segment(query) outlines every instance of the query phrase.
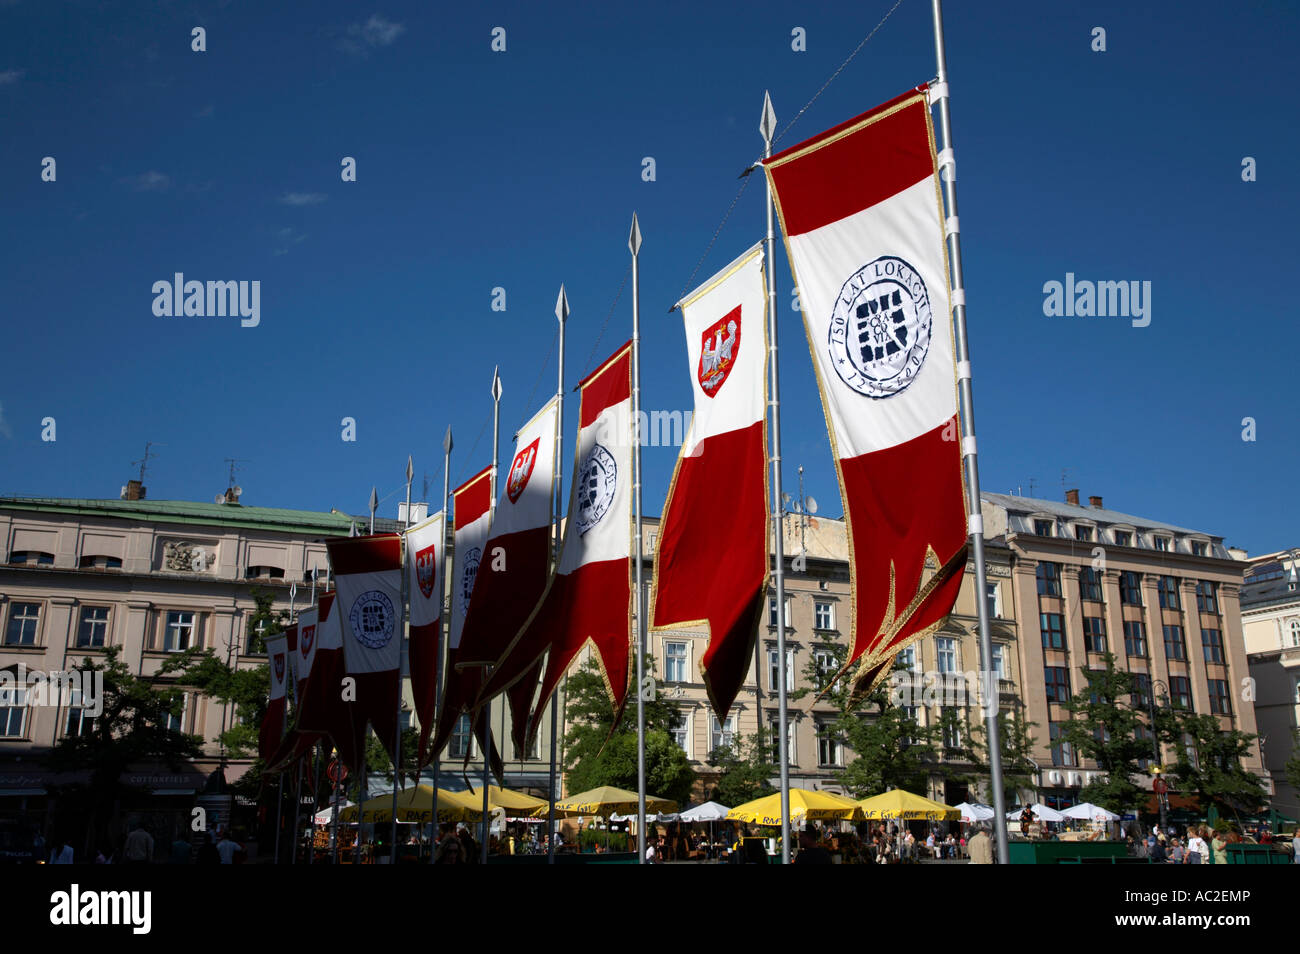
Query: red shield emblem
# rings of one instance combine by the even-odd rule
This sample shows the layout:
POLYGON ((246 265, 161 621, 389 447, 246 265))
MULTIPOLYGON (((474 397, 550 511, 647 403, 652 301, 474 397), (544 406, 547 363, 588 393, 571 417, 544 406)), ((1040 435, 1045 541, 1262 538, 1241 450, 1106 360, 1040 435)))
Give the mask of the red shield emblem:
POLYGON ((306 659, 310 653, 314 641, 315 625, 300 628, 299 637, 299 646, 302 657, 306 659))
POLYGON ((515 504, 525 488, 532 474, 537 457, 540 438, 539 436, 529 445, 518 452, 513 461, 507 482, 507 493, 511 502, 515 504))
POLYGON ((701 388, 708 397, 714 397, 725 381, 734 365, 739 352, 741 335, 741 307, 737 306, 702 333, 702 345, 697 375, 701 388))
POLYGON ((285 660, 285 655, 282 653, 278 653, 273 656, 273 661, 275 672, 276 681, 280 682, 284 680, 285 660))
POLYGON ((436 567, 435 544, 431 544, 417 551, 415 559, 419 589, 426 600, 432 598, 435 584, 436 567))

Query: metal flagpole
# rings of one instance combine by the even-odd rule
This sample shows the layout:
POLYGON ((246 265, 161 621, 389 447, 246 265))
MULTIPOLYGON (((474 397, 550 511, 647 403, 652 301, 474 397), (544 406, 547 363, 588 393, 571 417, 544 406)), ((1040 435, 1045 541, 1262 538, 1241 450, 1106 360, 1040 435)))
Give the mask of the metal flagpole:
MULTIPOLYGON (((492 746, 491 729, 491 701, 487 700, 482 716, 483 732, 483 790, 482 807, 483 811, 482 834, 482 843, 480 849, 480 862, 487 864, 490 829, 489 798, 490 772, 490 755, 492 746)), ((490 525, 494 521, 497 498, 499 455, 499 404, 502 391, 498 368, 494 368, 493 382, 491 391, 494 403, 493 425, 492 467, 490 475, 490 525)), ((484 679, 492 671, 489 667, 484 672, 484 679)))
POLYGON ((637 824, 638 864, 646 863, 646 769, 645 746, 645 710, 642 684, 645 646, 645 626, 642 584, 642 504, 641 491, 639 339, 639 252, 642 242, 637 216, 634 212, 628 244, 632 257, 632 298, 633 320, 632 351, 632 402, 633 480, 636 631, 635 673, 634 684, 637 700, 637 723, 638 815, 637 824))
POLYGON ((314 864, 315 844, 315 817, 319 807, 318 803, 321 786, 321 769, 323 761, 322 745, 317 744, 312 747, 312 753, 315 766, 315 781, 312 802, 313 807, 310 815, 308 828, 311 833, 307 855, 306 863, 310 865, 314 864))
MULTIPOLYGON (((789 787, 786 615, 782 502, 782 474, 779 375, 778 366, 778 331, 775 281, 774 206, 770 179, 768 179, 766 213, 767 236, 766 240, 768 300, 767 311, 771 389, 769 404, 771 411, 771 465, 773 469, 772 502, 774 509, 774 579, 777 605, 778 699, 780 780, 782 829, 781 844, 782 863, 790 863, 790 822, 789 787)), ((765 91, 760 130, 764 143, 764 157, 770 158, 776 119, 769 93, 765 91)))
MULTIPOLYGON (((563 506, 561 453, 563 429, 564 374, 565 352, 565 324, 570 312, 563 283, 555 307, 555 314, 559 323, 558 334, 558 361, 557 408, 554 463, 552 477, 555 490, 552 500, 553 548, 554 560, 558 562, 561 544, 561 511, 563 506)), ((555 803, 558 798, 557 785, 557 750, 560 721, 557 694, 553 693, 549 703, 551 707, 550 732, 550 762, 549 783, 550 805, 548 811, 548 864, 555 864, 557 833, 555 811, 555 803)))
MULTIPOLYGON (((946 209, 945 229, 952 284, 951 296, 955 337, 962 433, 962 449, 970 508, 969 527, 975 570, 981 662, 985 675, 991 672, 992 649, 986 597, 986 569, 980 492, 973 413, 972 383, 955 181, 955 156, 952 144, 948 83, 941 0, 932 0, 937 68, 937 78, 931 89, 931 103, 938 103, 942 148, 938 154, 946 209)), ((1009 863, 1003 783, 996 683, 984 678, 988 746, 993 794, 994 822, 999 863, 1009 863)))
MULTIPOLYGON (((449 425, 443 442, 444 452, 443 530, 442 551, 444 588, 440 596, 443 600, 443 624, 441 628, 443 634, 438 651, 439 667, 439 677, 436 688, 435 710, 440 720, 443 700, 443 686, 451 622, 450 602, 446 597, 446 583, 450 574, 449 548, 447 543, 450 524, 448 503, 450 495, 449 479, 450 454, 453 447, 452 429, 449 425)), ((430 865, 436 860, 440 832, 439 815, 440 752, 434 752, 434 790, 432 807, 433 811, 433 831, 430 848, 430 865)))
POLYGON ((332 863, 336 866, 340 864, 341 847, 339 839, 339 817, 340 779, 342 764, 339 758, 337 749, 333 749, 331 756, 333 764, 333 801, 332 824, 333 833, 332 856, 332 863))
POLYGON ((303 778, 303 758, 301 755, 297 760, 297 778, 295 794, 295 806, 292 830, 292 848, 290 862, 291 866, 296 864, 297 851, 299 836, 299 824, 301 816, 301 793, 303 778))
MULTIPOLYGON (((402 689, 402 654, 399 650, 396 732, 393 754, 393 785, 390 860, 390 864, 396 864, 398 828, 398 786, 400 782, 402 689)), ((409 624, 409 574, 407 564, 407 536, 403 532, 401 551, 401 591, 402 611, 404 615, 404 630, 409 624)), ((413 477, 413 457, 409 455, 405 474, 406 478, 406 512, 404 529, 408 531, 411 524, 411 488, 413 477)), ((406 643, 409 661, 409 640, 406 643)))

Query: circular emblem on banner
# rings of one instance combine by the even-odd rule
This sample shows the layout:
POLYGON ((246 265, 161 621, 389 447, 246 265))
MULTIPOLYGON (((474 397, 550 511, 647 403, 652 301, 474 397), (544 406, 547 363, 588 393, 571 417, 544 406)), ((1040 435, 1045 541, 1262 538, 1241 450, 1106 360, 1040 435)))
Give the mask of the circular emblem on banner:
POLYGON ((858 269, 844 284, 836 300, 828 335, 828 353, 839 376, 850 389, 873 399, 887 398, 902 392, 914 381, 926 358, 930 342, 933 316, 926 286, 918 273, 909 263, 895 256, 882 256, 858 269))
POLYGON ((349 615, 349 619, 354 637, 363 645, 372 649, 384 648, 392 638, 395 627, 395 614, 393 605, 389 597, 383 591, 373 590, 364 593, 353 602, 349 615))
POLYGON ((612 505, 617 485, 617 468, 614 458, 606 448, 599 444, 593 444, 582 465, 577 484, 577 524, 580 535, 584 535, 602 520, 612 505))
POLYGON ((464 619, 467 613, 482 555, 481 547, 468 548, 463 558, 459 595, 461 618, 464 619))

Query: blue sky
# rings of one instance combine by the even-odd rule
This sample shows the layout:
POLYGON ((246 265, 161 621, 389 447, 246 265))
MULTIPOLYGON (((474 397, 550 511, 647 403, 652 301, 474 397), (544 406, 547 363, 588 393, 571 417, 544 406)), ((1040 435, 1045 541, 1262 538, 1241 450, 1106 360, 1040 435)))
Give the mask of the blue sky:
MULTIPOLYGON (((394 517, 407 453, 439 494, 444 429, 454 428, 453 483, 489 461, 492 366, 502 366, 502 443, 555 389, 553 300, 562 281, 571 301, 566 367, 570 386, 631 333, 630 286, 604 326, 627 268, 626 234, 634 209, 642 224, 643 406, 687 410, 690 394, 680 322, 669 314, 738 188, 737 174, 762 151, 757 126, 763 91, 770 88, 782 130, 889 8, 892 2, 614 5, 490 4, 466 11, 423 3, 68 3, 0 2, 0 195, 4 373, 0 380, 0 494, 114 498, 149 440, 162 444, 147 476, 150 498, 209 500, 227 485, 226 457, 246 458, 237 477, 248 504, 363 512, 373 483, 394 517), (261 281, 261 325, 242 329, 237 319, 155 318, 151 285, 180 271, 190 279, 261 281), (341 157, 356 157, 357 182, 340 181, 341 157), (57 159, 57 181, 41 182, 42 157, 57 159), (207 52, 191 51, 192 27, 206 28, 207 52), (341 441, 341 418, 356 418, 357 441, 341 441), (56 418, 57 441, 40 440, 44 417, 56 418), (506 288, 507 311, 491 311, 493 288, 506 288), (506 28, 506 52, 489 48, 496 26, 506 28), (656 182, 642 181, 642 158, 655 158, 656 182), (806 30, 807 51, 791 50, 793 28, 806 30)), ((1256 553, 1298 543, 1292 504, 1300 438, 1294 403, 1297 125, 1284 117, 1300 14, 1291 3, 1167 3, 948 4, 947 37, 983 488, 1061 498, 1062 479, 1118 509, 1216 533, 1256 553), (1152 282, 1152 323, 1043 316, 1043 284, 1077 278, 1152 282), (1241 181, 1244 156, 1257 159, 1258 181, 1241 181), (1106 29, 1106 53, 1090 49, 1095 26, 1106 29), (1242 418, 1256 419, 1257 440, 1242 441, 1242 418)), ((777 145, 789 146, 934 76, 929 3, 907 0, 777 145)), ((783 250, 777 262, 787 487, 800 464, 825 514, 841 513, 828 443, 783 250)), ((697 275, 698 283, 758 239, 764 226, 763 185, 754 177, 697 275)), ((661 508, 677 450, 649 447, 644 458, 646 511, 661 508)), ((571 451, 577 401, 566 412, 566 459, 571 451)))

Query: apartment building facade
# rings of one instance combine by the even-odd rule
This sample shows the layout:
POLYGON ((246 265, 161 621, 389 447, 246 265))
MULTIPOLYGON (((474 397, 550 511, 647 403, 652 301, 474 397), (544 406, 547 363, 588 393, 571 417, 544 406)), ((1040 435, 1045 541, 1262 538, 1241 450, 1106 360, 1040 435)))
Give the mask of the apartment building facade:
MULTIPOLYGON (((1117 666, 1138 676, 1138 706, 1173 706, 1215 715, 1223 728, 1256 733, 1255 710, 1246 687, 1248 674, 1240 601, 1243 567, 1218 536, 1105 509, 1101 497, 1091 497, 1087 506, 1080 505, 1077 491, 1068 491, 1065 503, 989 493, 982 496, 985 535, 1008 546, 1012 554, 1011 592, 1023 630, 1019 644, 1026 714, 1035 728, 1035 759, 1040 767, 1039 795, 1050 806, 1075 802, 1079 788, 1097 775, 1098 768, 1059 738, 1062 724, 1071 717, 1061 703, 1087 686, 1083 670, 1104 668, 1104 651, 1114 653, 1117 666)), ((1257 752, 1244 766, 1263 778, 1263 767, 1257 752)), ((1173 762, 1172 751, 1161 750, 1163 764, 1173 762)))

